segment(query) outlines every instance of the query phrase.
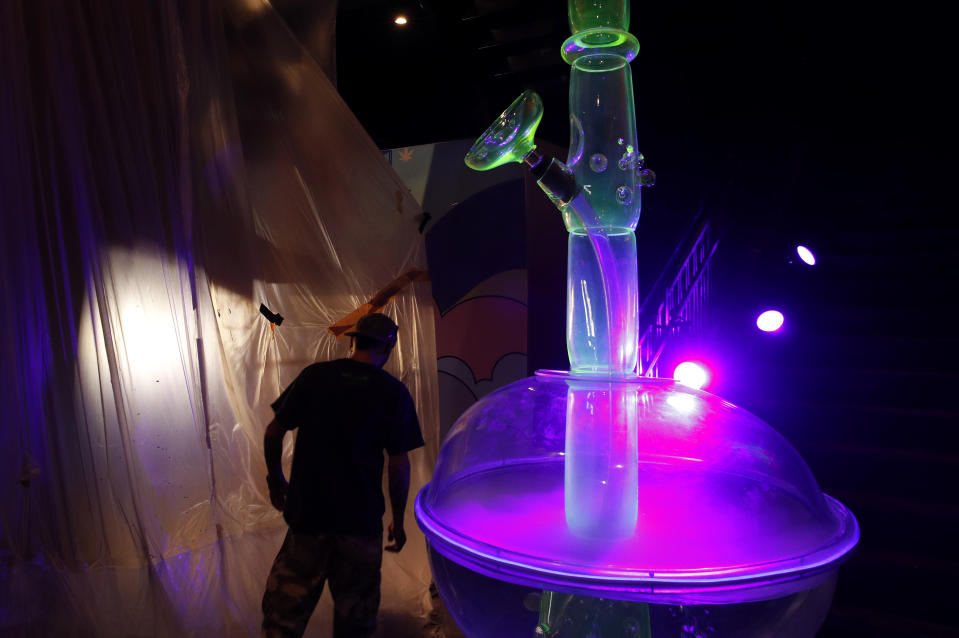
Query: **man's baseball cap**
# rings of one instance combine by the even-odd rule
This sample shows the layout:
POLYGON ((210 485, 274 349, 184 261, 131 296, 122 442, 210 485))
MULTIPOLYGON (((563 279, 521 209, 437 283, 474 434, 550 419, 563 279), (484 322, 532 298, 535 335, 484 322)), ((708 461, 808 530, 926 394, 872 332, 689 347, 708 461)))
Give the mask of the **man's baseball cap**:
POLYGON ((356 324, 354 329, 345 333, 348 336, 363 336, 384 343, 395 344, 397 339, 398 326, 386 315, 381 313, 371 313, 361 317, 356 324))

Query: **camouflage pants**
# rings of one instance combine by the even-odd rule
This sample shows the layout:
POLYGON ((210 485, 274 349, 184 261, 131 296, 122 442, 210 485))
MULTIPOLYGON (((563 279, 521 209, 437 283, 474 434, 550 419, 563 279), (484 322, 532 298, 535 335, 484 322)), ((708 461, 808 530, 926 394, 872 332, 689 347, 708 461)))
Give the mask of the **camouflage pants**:
POLYGON ((366 638, 374 634, 380 598, 380 571, 383 547, 382 533, 371 536, 352 536, 328 534, 305 534, 289 530, 271 569, 262 603, 263 614, 262 633, 268 638, 302 636, 328 579, 334 605, 334 638, 366 638))

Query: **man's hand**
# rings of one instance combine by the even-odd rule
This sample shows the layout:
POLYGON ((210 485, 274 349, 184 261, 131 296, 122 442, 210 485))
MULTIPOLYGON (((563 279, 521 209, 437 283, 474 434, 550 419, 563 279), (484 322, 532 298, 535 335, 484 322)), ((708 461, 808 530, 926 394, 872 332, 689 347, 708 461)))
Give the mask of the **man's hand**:
POLYGON ((278 510, 282 512, 284 508, 288 489, 288 484, 283 474, 281 463, 282 447, 285 430, 275 418, 267 426, 264 436, 264 450, 266 465, 268 473, 267 478, 271 504, 278 510))
POLYGON ((396 553, 400 552, 407 540, 406 532, 402 525, 397 526, 394 522, 389 525, 388 532, 388 541, 395 541, 391 544, 386 546, 384 549, 391 552, 396 553))
POLYGON ((270 500, 273 507, 283 513, 285 505, 288 488, 288 483, 283 475, 281 474, 277 476, 273 475, 267 475, 267 482, 269 490, 270 500))
POLYGON ((392 523, 389 527, 388 540, 394 541, 391 545, 385 546, 385 550, 395 553, 399 552, 405 544, 407 539, 404 527, 404 520, 410 482, 410 463, 406 452, 389 456, 388 469, 388 477, 390 498, 392 509, 392 523))

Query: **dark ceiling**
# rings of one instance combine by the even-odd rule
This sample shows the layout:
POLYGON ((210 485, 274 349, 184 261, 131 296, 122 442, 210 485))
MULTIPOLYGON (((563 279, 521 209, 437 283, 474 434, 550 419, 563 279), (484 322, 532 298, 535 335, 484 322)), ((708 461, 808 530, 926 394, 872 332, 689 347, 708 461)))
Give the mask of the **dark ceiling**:
MULTIPOLYGON (((944 16, 923 15, 912 6, 891 14, 862 3, 817 4, 806 2, 725 3, 694 0, 685 2, 632 2, 631 31, 638 37, 642 50, 633 65, 640 136, 654 128, 667 135, 695 134, 712 140, 819 137, 839 134, 860 137, 887 135, 891 124, 900 129, 921 124, 897 120, 897 114, 921 95, 945 98, 946 40, 934 37, 944 16)), ((476 136, 523 88, 533 88, 543 96, 547 109, 542 130, 554 141, 565 144, 567 67, 558 52, 569 31, 564 0, 341 0, 337 20, 338 79, 340 92, 382 148, 476 136), (399 28, 391 21, 398 12, 409 16, 410 24, 399 28)))
MULTIPOLYGON (((875 4, 795 2, 731 3, 702 1, 631 2, 631 31, 640 40, 640 54, 632 64, 640 147, 654 169, 688 170, 689 184, 716 172, 740 189, 769 190, 749 203, 760 215, 771 202, 793 219, 817 210, 827 220, 840 207, 910 206, 923 197, 941 208, 946 198, 931 193, 949 183, 952 152, 942 124, 952 119, 950 53, 946 17, 912 5, 886 11, 875 4), (857 196, 838 200, 832 192, 846 187, 857 196)), ((526 87, 542 95, 546 109, 539 137, 565 147, 568 139, 567 93, 569 69, 558 52, 569 31, 564 0, 340 0, 337 16, 337 79, 340 93, 381 149, 476 137, 526 87), (410 18, 405 28, 392 23, 399 12, 410 18)))

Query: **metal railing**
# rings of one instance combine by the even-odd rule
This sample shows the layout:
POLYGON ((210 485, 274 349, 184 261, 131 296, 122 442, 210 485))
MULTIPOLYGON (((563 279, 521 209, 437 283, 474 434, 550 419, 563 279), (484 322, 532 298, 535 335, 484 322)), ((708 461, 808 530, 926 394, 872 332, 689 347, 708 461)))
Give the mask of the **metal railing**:
POLYGON ((713 232, 709 219, 704 217, 701 211, 658 278, 640 311, 641 321, 651 308, 648 304, 661 300, 656 310, 655 318, 643 331, 639 340, 639 374, 648 377, 658 377, 658 367, 664 351, 670 341, 682 334, 699 332, 703 329, 710 290, 709 279, 710 263, 719 243, 713 232), (679 254, 686 254, 684 260, 667 286, 662 284, 669 275, 679 254), (696 236, 691 245, 687 241, 690 236, 696 236), (690 246, 685 253, 680 250, 685 246, 690 246), (691 231, 698 230, 694 235, 691 231))

